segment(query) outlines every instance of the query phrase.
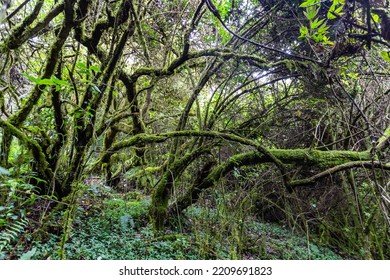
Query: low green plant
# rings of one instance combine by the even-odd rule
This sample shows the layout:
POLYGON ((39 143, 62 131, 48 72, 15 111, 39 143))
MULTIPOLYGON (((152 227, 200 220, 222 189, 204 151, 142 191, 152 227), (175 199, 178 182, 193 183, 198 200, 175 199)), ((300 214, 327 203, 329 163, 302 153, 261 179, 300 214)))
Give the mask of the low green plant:
POLYGON ((127 229, 127 227, 132 227, 139 226, 142 222, 146 220, 149 207, 150 203, 150 199, 138 200, 126 200, 120 197, 114 198, 104 201, 103 207, 104 211, 103 211, 102 215, 114 228, 127 229))
POLYGON ((29 224, 27 214, 32 205, 35 201, 37 197, 35 193, 36 189, 33 185, 27 183, 22 179, 17 179, 13 178, 11 173, 6 169, 1 167, 0 170, 0 243, 0 259, 10 258, 10 252, 14 249, 13 245, 24 233, 29 224))
POLYGON ((341 259, 341 257, 325 246, 321 246, 317 240, 312 240, 302 232, 296 231, 294 232, 278 224, 264 223, 257 221, 255 217, 251 216, 248 207, 251 203, 246 203, 247 196, 242 196, 236 192, 216 191, 215 196, 215 206, 206 205, 202 206, 203 203, 211 204, 209 195, 207 202, 202 202, 197 206, 193 206, 187 209, 185 213, 187 218, 190 222, 191 230, 197 244, 202 259, 341 259), (242 204, 238 199, 242 197, 242 204))
MULTIPOLYGON (((115 259, 138 260, 155 259, 153 260, 182 259, 186 260, 195 259, 339 259, 341 258, 330 250, 307 238, 304 234, 293 232, 279 225, 261 223, 249 215, 245 215, 244 209, 236 198, 241 196, 237 193, 230 193, 226 190, 215 195, 216 199, 211 205, 203 205, 199 204, 188 208, 185 212, 180 230, 176 229, 167 230, 163 235, 156 236, 148 220, 147 214, 150 204, 149 198, 138 195, 129 195, 106 192, 104 197, 95 198, 87 191, 82 199, 85 203, 90 198, 89 204, 80 204, 75 213, 73 224, 66 241, 63 245, 67 259, 85 259, 92 260, 97 259, 110 260, 115 259)), ((46 240, 33 241, 29 247, 19 248, 16 256, 21 259, 60 259, 59 249, 61 242, 61 236, 50 234, 46 240)))
MULTIPOLYGON (((101 259, 105 260, 118 259, 199 259, 197 251, 194 247, 191 239, 181 235, 167 235, 159 238, 155 237, 151 226, 147 225, 134 228, 131 224, 131 217, 136 217, 140 214, 139 210, 132 212, 128 208, 123 206, 123 201, 119 202, 115 200, 115 202, 107 201, 109 206, 106 210, 110 211, 112 215, 110 220, 106 215, 96 214, 92 216, 86 216, 83 209, 79 208, 72 230, 65 245, 66 255, 68 259, 101 259), (118 214, 114 211, 113 205, 120 206, 118 214), (129 212, 123 215, 122 208, 123 207, 129 212), (114 217, 118 219, 111 219, 114 217)), ((52 234, 47 242, 35 242, 36 254, 32 257, 35 259, 59 259, 60 257, 57 250, 59 237, 52 234)))

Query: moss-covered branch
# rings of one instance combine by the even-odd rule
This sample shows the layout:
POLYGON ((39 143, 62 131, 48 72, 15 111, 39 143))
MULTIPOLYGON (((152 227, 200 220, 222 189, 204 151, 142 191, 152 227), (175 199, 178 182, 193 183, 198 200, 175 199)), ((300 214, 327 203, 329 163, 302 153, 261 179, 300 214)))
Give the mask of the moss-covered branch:
MULTIPOLYGON (((251 146, 257 150, 252 152, 231 157, 227 162, 215 168, 199 186, 193 185, 187 193, 175 203, 175 209, 184 209, 198 198, 201 191, 214 185, 219 179, 227 174, 232 168, 246 165, 263 163, 268 162, 274 163, 282 172, 283 179, 287 188, 291 190, 290 178, 286 176, 287 172, 285 165, 293 163, 302 166, 316 166, 322 168, 333 167, 338 165, 356 161, 368 161, 372 158, 369 152, 337 151, 323 151, 307 149, 293 149, 289 150, 277 149, 267 149, 253 140, 248 139, 232 134, 223 133, 214 131, 174 131, 155 135, 147 134, 138 134, 126 140, 113 145, 102 158, 107 157, 111 153, 127 147, 131 147, 141 143, 143 144, 163 142, 171 138, 182 137, 206 137, 231 141, 246 145, 251 146)), ((153 205, 151 211, 151 215, 154 219, 156 228, 161 230, 166 220, 166 216, 169 212, 167 206, 175 176, 172 170, 176 170, 175 165, 178 161, 174 159, 153 192, 153 205)))
MULTIPOLYGON (((54 73, 56 69, 58 63, 59 57, 60 52, 72 28, 72 22, 68 19, 73 18, 73 8, 74 1, 65 1, 65 11, 71 13, 70 15, 66 15, 61 28, 47 58, 47 62, 44 68, 43 74, 40 79, 49 79, 54 73)), ((36 84, 27 99, 24 103, 22 107, 13 115, 9 118, 9 122, 18 127, 23 121, 25 121, 31 111, 41 96, 46 86, 36 84)))
MULTIPOLYGON (((281 161, 285 163, 293 163, 298 165, 307 166, 313 165, 319 167, 330 167, 330 168, 311 177, 310 178, 289 182, 289 187, 294 187, 313 184, 318 180, 325 177, 341 171, 353 168, 366 168, 371 167, 390 170, 390 164, 383 164, 379 162, 371 162, 370 159, 371 156, 369 152, 328 151, 320 151, 297 149, 289 150, 271 149, 270 152, 281 161)), ((200 183, 193 184, 186 192, 186 193, 171 204, 169 212, 180 212, 182 211, 198 200, 200 193, 204 190, 214 186, 220 179, 228 174, 234 168, 271 162, 266 156, 258 152, 249 152, 236 155, 231 157, 225 162, 214 168, 210 174, 200 183)))
POLYGON ((390 146, 390 127, 388 127, 384 132, 384 134, 378 141, 376 149, 380 151, 384 151, 384 150, 389 148, 390 146))
MULTIPOLYGON (((48 26, 50 22, 62 12, 64 8, 64 2, 55 5, 47 14, 41 21, 37 22, 34 27, 30 27, 31 22, 23 22, 12 30, 10 34, 4 41, 6 42, 4 48, 0 48, 0 53, 8 49, 16 49, 29 39, 48 26)), ((39 2, 44 2, 43 0, 39 2)), ((35 15, 34 21, 36 17, 35 15)), ((31 21, 32 17, 29 21, 31 21)))
POLYGON ((185 130, 183 131, 176 131, 157 134, 138 134, 126 140, 114 144, 107 152, 110 153, 139 144, 161 143, 171 138, 178 137, 206 137, 230 141, 254 147, 267 156, 268 160, 275 160, 280 161, 286 164, 290 164, 290 163, 315 165, 319 167, 330 167, 350 161, 366 160, 370 160, 370 156, 368 152, 340 151, 323 151, 307 149, 293 149, 289 150, 277 149, 267 149, 253 140, 248 139, 232 134, 223 133, 215 131, 203 131, 185 130))
POLYGON ((44 3, 44 1, 43 0, 39 0, 35 5, 31 13, 27 16, 24 19, 21 23, 12 29, 11 33, 6 41, 6 45, 11 49, 16 48, 14 45, 18 46, 22 44, 24 41, 19 41, 24 31, 28 28, 31 23, 35 21, 44 3), (13 44, 13 43, 17 43, 18 44, 13 44))
POLYGON ((183 196, 179 198, 170 205, 169 213, 177 212, 181 213, 185 209, 191 205, 198 200, 199 196, 202 191, 211 187, 215 185, 219 180, 236 167, 258 164, 267 162, 266 157, 262 154, 258 152, 249 152, 236 155, 231 157, 225 162, 219 165, 212 170, 209 174, 200 184, 197 182, 190 187, 183 196))
POLYGON ((120 60, 128 38, 132 36, 134 33, 135 28, 134 23, 131 19, 126 29, 123 33, 117 45, 111 58, 107 64, 106 69, 105 67, 102 80, 99 84, 99 88, 101 93, 94 96, 90 102, 90 105, 93 113, 91 119, 91 125, 95 125, 95 122, 97 109, 100 105, 103 97, 103 94, 106 90, 110 80, 115 72, 115 69, 120 60))
MULTIPOLYGON (((212 131, 175 131, 159 134, 138 134, 128 139, 112 145, 112 147, 105 152, 100 160, 101 162, 105 162, 111 153, 114 153, 124 148, 132 147, 138 144, 142 144, 161 143, 173 137, 198 137, 200 136, 227 140, 255 147, 264 157, 263 161, 272 162, 284 168, 282 173, 287 173, 283 164, 310 165, 322 168, 326 168, 352 161, 370 160, 370 156, 369 152, 339 151, 323 151, 307 149, 293 149, 289 150, 277 149, 267 149, 252 140, 246 139, 236 135, 223 133, 212 131)), ((285 180, 289 180, 289 178, 284 178, 285 180)))
POLYGON ((390 164, 384 164, 380 162, 376 161, 372 162, 373 161, 358 161, 356 162, 349 162, 335 166, 317 174, 309 178, 299 180, 295 180, 290 183, 291 186, 294 187, 314 184, 317 180, 318 180, 336 173, 342 171, 354 168, 379 168, 385 170, 390 170, 390 164))
MULTIPOLYGON (((108 56, 103 58, 101 55, 105 53, 102 48, 99 48, 98 45, 105 31, 115 26, 119 26, 125 23, 129 17, 130 13, 130 1, 124 0, 118 5, 118 7, 114 17, 109 10, 108 13, 107 18, 100 19, 94 26, 90 36, 87 36, 81 26, 77 26, 75 29, 75 38, 86 47, 87 47, 90 52, 98 56, 99 59, 103 62, 105 62, 108 56)), ((84 6, 88 6, 87 2, 84 6)))
POLYGON ((4 130, 8 132, 13 136, 19 139, 21 143, 22 143, 31 151, 34 158, 37 163, 37 167, 41 174, 45 177, 44 179, 49 182, 53 179, 53 173, 49 166, 48 162, 44 153, 41 147, 38 142, 32 139, 19 129, 8 122, 0 119, 0 125, 4 130))
POLYGON ((137 31, 137 33, 139 37, 142 49, 148 65, 152 65, 150 57, 150 53, 147 45, 139 19, 136 9, 135 9, 133 1, 130 1, 130 9, 132 16, 133 16, 137 31))

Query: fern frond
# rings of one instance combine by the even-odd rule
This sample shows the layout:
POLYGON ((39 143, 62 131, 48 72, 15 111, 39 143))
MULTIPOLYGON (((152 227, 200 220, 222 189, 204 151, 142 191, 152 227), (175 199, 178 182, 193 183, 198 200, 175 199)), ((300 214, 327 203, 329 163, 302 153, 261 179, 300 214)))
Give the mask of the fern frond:
POLYGON ((21 218, 21 219, 12 224, 8 225, 4 231, 0 233, 0 252, 8 245, 13 241, 17 239, 21 233, 23 233, 25 229, 28 225, 28 220, 25 218, 21 218))

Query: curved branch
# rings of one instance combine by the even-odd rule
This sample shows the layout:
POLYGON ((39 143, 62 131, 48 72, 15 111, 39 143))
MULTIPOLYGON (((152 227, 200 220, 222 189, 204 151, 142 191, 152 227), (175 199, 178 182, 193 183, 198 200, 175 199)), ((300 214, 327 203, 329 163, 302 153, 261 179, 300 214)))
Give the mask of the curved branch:
POLYGON ((250 39, 241 36, 237 34, 228 27, 222 19, 218 11, 214 5, 213 4, 211 0, 206 0, 206 3, 209 9, 214 15, 221 23, 228 32, 234 36, 242 40, 250 43, 258 47, 274 52, 284 55, 286 57, 309 61, 315 63, 319 63, 311 58, 302 56, 298 54, 294 54, 288 53, 284 51, 267 46, 260 43, 255 42, 250 39))
POLYGON ((361 152, 349 151, 325 151, 306 149, 267 149, 255 141, 232 134, 225 133, 214 131, 201 131, 186 130, 182 131, 175 131, 158 134, 139 134, 113 145, 106 153, 113 153, 125 148, 131 147, 137 144, 161 143, 171 138, 180 137, 206 137, 226 140, 254 147, 263 154, 268 157, 269 160, 276 158, 284 163, 289 164, 293 163, 312 164, 324 168, 344 163, 350 161, 358 161, 371 159, 368 151, 361 152))
POLYGON ((63 2, 55 5, 48 13, 43 20, 39 21, 35 26, 31 28, 23 23, 19 27, 15 28, 5 41, 6 43, 6 48, 0 48, 0 52, 4 52, 4 50, 9 49, 16 49, 22 45, 22 44, 48 26, 49 23, 63 11, 65 6, 63 2))
POLYGON ((37 166, 40 172, 45 176, 45 180, 50 181, 53 177, 53 171, 49 168, 49 164, 43 151, 42 148, 37 141, 26 136, 26 134, 19 129, 8 122, 0 119, 0 127, 7 131, 12 135, 17 138, 28 147, 31 151, 36 162, 37 162, 37 166))
POLYGON ((376 150, 381 151, 385 150, 385 149, 390 147, 390 125, 384 132, 384 134, 378 141, 377 145, 376 150))
POLYGON ((27 4, 32 0, 25 0, 24 2, 20 4, 17 8, 6 17, 3 21, 8 21, 15 15, 27 4))
MULTIPOLYGON (((66 13, 65 18, 61 29, 53 45, 47 58, 47 62, 44 69, 41 79, 50 78, 54 73, 56 69, 58 62, 60 53, 65 42, 72 28, 72 23, 68 20, 73 17, 73 9, 70 7, 73 7, 74 1, 65 1, 65 9, 66 13), (68 10, 72 14, 68 16, 68 10)), ((40 85, 36 84, 33 88, 30 94, 22 107, 13 115, 9 118, 9 122, 14 125, 17 126, 25 121, 31 111, 41 96, 46 86, 47 85, 40 85)))
MULTIPOLYGON (((381 169, 390 170, 390 163, 384 164, 377 161, 372 163, 369 152, 324 151, 295 150, 270 150, 273 155, 285 163, 294 163, 304 165, 315 165, 321 167, 328 165, 337 165, 330 168, 307 179, 291 181, 289 186, 294 188, 298 186, 313 184, 316 180, 347 169, 372 167, 381 169)), ((184 195, 180 197, 169 206, 169 213, 179 212, 180 213, 185 209, 197 201, 202 191, 216 185, 220 179, 227 175, 233 169, 239 167, 262 164, 272 162, 269 158, 258 152, 247 152, 230 157, 227 161, 214 168, 210 174, 199 184, 193 184, 184 195)))
POLYGON ((330 176, 335 173, 346 170, 354 168, 379 168, 385 170, 390 170, 390 164, 384 164, 378 161, 358 161, 356 162, 350 162, 339 165, 328 169, 313 176, 309 178, 298 180, 297 180, 290 182, 290 185, 295 188, 295 187, 314 184, 316 181, 325 177, 330 176))

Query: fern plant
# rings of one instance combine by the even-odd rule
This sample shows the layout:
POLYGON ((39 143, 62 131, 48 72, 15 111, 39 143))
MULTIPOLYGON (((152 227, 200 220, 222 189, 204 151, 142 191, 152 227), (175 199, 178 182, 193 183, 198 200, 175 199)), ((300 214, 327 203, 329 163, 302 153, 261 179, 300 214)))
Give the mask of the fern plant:
POLYGON ((13 174, 6 169, 1 167, 0 170, 0 242, 0 258, 5 258, 8 252, 6 251, 11 243, 19 239, 29 224, 26 214, 31 206, 35 201, 36 197, 37 197, 35 193, 36 187, 26 183, 20 178, 16 179, 12 178, 13 174))
POLYGON ((20 234, 22 234, 27 226, 28 226, 28 220, 24 217, 23 217, 12 224, 7 225, 5 231, 1 232, 0 235, 0 253, 3 253, 4 248, 5 248, 15 240, 17 240, 20 234))

